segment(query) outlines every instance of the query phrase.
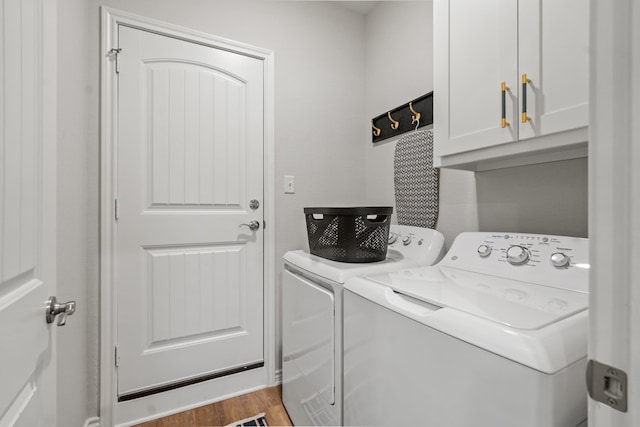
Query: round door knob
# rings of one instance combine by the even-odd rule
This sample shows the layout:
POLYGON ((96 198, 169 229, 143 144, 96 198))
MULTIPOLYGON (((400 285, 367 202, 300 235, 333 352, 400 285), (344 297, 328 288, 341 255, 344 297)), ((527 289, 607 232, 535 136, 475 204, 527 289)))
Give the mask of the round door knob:
POLYGON ((567 267, 570 265, 570 259, 566 254, 559 252, 557 252, 552 254, 550 259, 553 266, 560 268, 567 267))
POLYGON ((491 253, 492 249, 490 246, 486 245, 483 244, 478 247, 477 251, 480 256, 484 258, 484 257, 488 257, 491 253))
POLYGON ((388 237, 388 244, 392 244, 396 242, 398 237, 398 234, 394 233, 395 232, 390 232, 389 236, 388 237))
POLYGON ((405 245, 406 246, 410 244, 412 240, 412 236, 411 235, 407 235, 402 238, 403 245, 405 245))
POLYGON ((254 231, 258 230, 260 227, 260 222, 257 220, 253 220, 246 224, 240 224, 240 226, 238 227, 247 226, 250 230, 254 231))
POLYGON ((506 253, 507 261, 513 265, 519 265, 524 264, 528 261, 530 256, 529 251, 524 247, 519 245, 515 245, 508 248, 506 253))

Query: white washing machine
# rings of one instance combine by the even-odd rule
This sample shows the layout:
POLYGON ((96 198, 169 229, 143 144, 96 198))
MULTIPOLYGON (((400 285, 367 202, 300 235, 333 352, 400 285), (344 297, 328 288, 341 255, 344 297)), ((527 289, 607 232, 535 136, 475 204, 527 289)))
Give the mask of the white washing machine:
POLYGON ((284 254, 285 268, 283 275, 283 329, 282 333, 283 349, 283 402, 294 425, 342 425, 342 320, 343 306, 342 301, 343 285, 347 279, 364 274, 371 274, 410 267, 433 264, 440 260, 445 252, 443 235, 435 230, 407 226, 391 225, 389 243, 386 260, 372 263, 346 263, 333 261, 312 255, 304 251, 291 251, 284 254))
POLYGON ((571 427, 587 424, 587 396, 585 373, 587 360, 588 280, 588 240, 569 237, 504 233, 461 233, 442 261, 435 266, 397 270, 348 280, 344 288, 344 425, 422 425, 456 427, 571 427))

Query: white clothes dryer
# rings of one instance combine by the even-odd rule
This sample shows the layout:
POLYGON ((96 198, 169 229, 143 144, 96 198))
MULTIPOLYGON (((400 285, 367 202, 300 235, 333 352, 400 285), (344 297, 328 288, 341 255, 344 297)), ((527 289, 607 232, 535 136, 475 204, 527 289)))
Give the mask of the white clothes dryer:
POLYGON ((343 306, 342 302, 343 284, 352 277, 423 265, 431 265, 439 261, 445 253, 444 236, 435 230, 409 226, 391 225, 386 260, 372 263, 344 263, 325 259, 300 250, 287 252, 284 256, 285 268, 283 275, 283 324, 282 329, 283 355, 283 402, 294 425, 343 425, 342 401, 342 320, 343 306))
POLYGON ((585 379, 587 356, 588 282, 588 240, 569 237, 503 233, 461 233, 441 262, 434 266, 399 270, 348 280, 344 289, 344 425, 425 425, 455 427, 573 427, 587 422, 587 393, 585 379))

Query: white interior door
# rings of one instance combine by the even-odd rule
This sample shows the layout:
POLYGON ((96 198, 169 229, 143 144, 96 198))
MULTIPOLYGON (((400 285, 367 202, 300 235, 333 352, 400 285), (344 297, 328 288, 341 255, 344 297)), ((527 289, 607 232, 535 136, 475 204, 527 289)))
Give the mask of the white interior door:
POLYGON ((55 1, 43 0, 1 0, 0 5, 0 259, 0 335, 2 342, 0 354, 0 426, 56 426, 55 345, 54 326, 46 323, 45 316, 46 299, 55 294, 55 161, 55 1))
POLYGON ((118 393, 121 400, 242 369, 248 366, 261 366, 263 360, 263 207, 250 206, 250 200, 263 201, 263 62, 256 58, 127 27, 119 26, 118 110, 116 258, 118 393), (255 220, 260 228, 254 231, 245 225, 255 220))

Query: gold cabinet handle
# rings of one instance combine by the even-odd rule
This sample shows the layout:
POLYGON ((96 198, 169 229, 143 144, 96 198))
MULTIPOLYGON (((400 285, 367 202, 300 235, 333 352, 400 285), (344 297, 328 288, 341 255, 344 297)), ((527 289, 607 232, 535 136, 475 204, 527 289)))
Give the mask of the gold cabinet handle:
POLYGON ((505 128, 510 125, 506 118, 506 93, 509 89, 509 88, 506 84, 506 82, 502 82, 501 85, 501 128, 505 128))
POLYGON ((530 120, 530 118, 527 114, 527 84, 532 82, 531 81, 525 72, 522 76, 522 110, 521 119, 522 123, 525 123, 530 120))

